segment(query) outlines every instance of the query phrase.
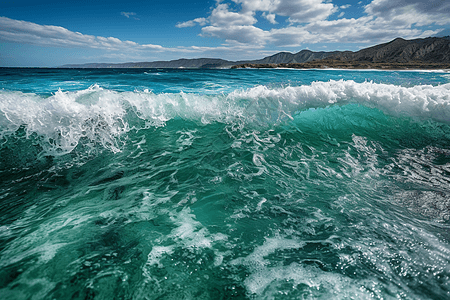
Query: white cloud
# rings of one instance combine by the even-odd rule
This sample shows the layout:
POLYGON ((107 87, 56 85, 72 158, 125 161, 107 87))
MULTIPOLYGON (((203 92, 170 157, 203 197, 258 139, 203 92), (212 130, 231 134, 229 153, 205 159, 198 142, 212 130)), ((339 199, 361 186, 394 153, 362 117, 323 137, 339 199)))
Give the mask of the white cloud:
MULTIPOLYGON (((290 23, 307 23, 320 20, 324 20, 337 11, 337 7, 331 3, 327 3, 322 0, 231 0, 234 2, 241 5, 242 9, 239 11, 230 11, 230 4, 218 1, 217 5, 212 11, 209 17, 204 22, 216 27, 225 28, 240 25, 244 26, 256 24, 258 22, 254 16, 257 11, 263 12, 262 16, 273 24, 278 24, 275 20, 277 15, 287 17, 290 23)), ((176 27, 190 27, 196 25, 197 19, 194 20, 178 23, 176 27)))
MULTIPOLYGON (((47 47, 70 48, 83 48, 105 50, 102 55, 103 58, 111 58, 129 61, 133 59, 140 60, 147 60, 151 57, 160 59, 164 56, 172 60, 170 53, 177 58, 181 56, 208 57, 220 57, 226 59, 235 59, 236 57, 249 59, 260 56, 274 54, 274 51, 267 51, 260 45, 244 43, 239 43, 237 35, 241 35, 243 41, 251 40, 252 34, 255 38, 252 42, 257 43, 259 39, 264 39, 265 32, 260 29, 249 26, 236 25, 229 33, 230 41, 218 47, 200 47, 196 46, 167 48, 160 45, 150 44, 141 44, 131 41, 123 41, 114 37, 107 37, 87 35, 78 32, 74 32, 60 26, 42 25, 30 22, 11 19, 4 17, 0 17, 0 42, 9 42, 34 45, 47 47)), ((215 34, 214 29, 218 28, 212 27, 211 35, 215 34)))
POLYGON ((277 5, 273 12, 279 15, 289 17, 289 21, 295 23, 308 23, 316 21, 323 20, 327 18, 332 14, 338 10, 332 3, 325 3, 321 0, 280 0, 277 5))
POLYGON ((0 17, 0 39, 13 42, 32 44, 47 46, 74 47, 82 47, 88 45, 92 48, 94 48, 98 46, 100 42, 95 36, 88 35, 84 35, 80 33, 70 31, 62 27, 57 26, 41 25, 29 22, 10 19, 5 17, 0 17))
POLYGON ((322 0, 233 0, 235 3, 240 4, 242 9, 239 11, 231 11, 229 4, 219 2, 213 10, 207 20, 210 25, 202 28, 201 32, 201 36, 207 36, 220 38, 228 42, 233 41, 237 43, 246 44, 264 45, 270 43, 277 45, 299 45, 297 35, 286 34, 293 28, 297 28, 296 33, 308 34, 304 30, 300 30, 296 27, 290 27, 286 31, 278 30, 265 31, 256 26, 257 19, 254 17, 257 11, 262 11, 261 16, 265 18, 272 24, 277 24, 275 19, 277 15, 288 17, 291 24, 296 23, 304 23, 323 20, 338 10, 332 3, 326 3, 322 0), (288 41, 288 36, 295 37, 288 41), (279 34, 279 38, 274 36, 279 34))
POLYGON ((270 23, 274 24, 278 24, 278 23, 275 19, 276 15, 274 14, 269 14, 271 13, 265 14, 267 13, 263 12, 262 17, 263 17, 269 21, 270 23))
MULTIPOLYGON (((136 16, 136 13, 132 12, 121 12, 120 14, 126 17, 126 18, 130 18, 130 16, 136 16)), ((133 19, 138 20, 140 20, 136 17, 133 17, 133 19)))
POLYGON ((316 35, 312 34, 307 30, 302 27, 289 26, 289 27, 278 29, 272 29, 269 33, 269 39, 271 43, 277 46, 288 47, 296 47, 306 42, 313 42, 317 39, 316 35))
POLYGON ((355 41, 359 43, 369 43, 374 44, 388 41, 400 36, 407 39, 412 38, 426 37, 438 32, 435 31, 422 31, 418 29, 406 28, 399 28, 391 26, 391 24, 370 16, 368 16, 355 19, 342 19, 331 21, 322 21, 306 25, 304 29, 316 36, 317 42, 344 43, 354 43, 355 41))
POLYGON ((233 25, 235 26, 219 27, 213 26, 209 26, 202 28, 202 36, 210 36, 219 38, 224 39, 228 42, 233 41, 243 44, 253 44, 258 45, 265 44, 270 34, 268 32, 254 26, 248 25, 233 25))
MULTIPOLYGON (((153 53, 163 55, 170 53, 178 57, 182 54, 201 56, 217 56, 229 59, 233 57, 253 57, 275 51, 268 51, 268 47, 302 47, 306 44, 323 43, 343 43, 374 44, 388 41, 400 36, 407 39, 425 37, 437 34, 441 29, 427 26, 450 24, 450 1, 436 0, 374 0, 364 6, 364 11, 359 18, 345 18, 343 12, 339 15, 335 12, 346 9, 349 5, 336 6, 328 0, 224 0, 216 2, 209 15, 176 24, 178 28, 201 26, 200 36, 222 39, 224 43, 217 47, 165 47, 153 44, 140 44, 130 41, 123 41, 114 37, 93 36, 71 31, 59 26, 43 25, 0 17, 0 41, 56 47, 101 49, 112 55, 114 53, 125 53, 130 57, 145 57, 153 53), (264 21, 264 27, 259 27, 258 18, 266 18, 273 26, 264 21)), ((132 18, 137 14, 129 12, 122 12, 123 17, 132 18)))
POLYGON ((326 20, 309 24, 305 26, 289 27, 279 30, 271 30, 271 34, 269 38, 273 44, 283 46, 299 46, 305 43, 311 44, 318 43, 355 43, 355 41, 359 43, 366 43, 375 44, 389 41, 400 36, 407 39, 412 38, 421 38, 436 34, 438 31, 423 31, 418 29, 406 28, 394 28, 388 23, 384 23, 375 18, 366 16, 356 19, 342 19, 330 21, 326 20), (293 44, 288 42, 293 40, 293 44), (282 38, 279 37, 282 32, 282 38))
POLYGON ((233 12, 229 10, 229 4, 218 4, 216 8, 212 12, 209 18, 209 20, 212 26, 223 27, 230 27, 240 25, 252 25, 258 21, 253 17, 253 13, 249 13, 233 12))
POLYGON ((306 43, 368 43, 373 44, 387 41, 396 37, 411 38, 418 38, 437 34, 439 30, 429 30, 420 26, 434 24, 441 25, 450 23, 450 1, 436 0, 425 1, 421 0, 374 0, 364 7, 365 15, 355 19, 346 19, 344 11, 337 15, 337 20, 329 20, 329 17, 340 10, 348 9, 352 5, 348 4, 338 6, 334 5, 331 0, 227 0, 239 5, 234 12, 230 10, 231 5, 219 0, 207 19, 208 26, 201 28, 201 36, 217 37, 226 41, 246 44, 300 47, 306 43), (267 19, 271 24, 278 24, 275 20, 277 16, 287 17, 288 23, 282 28, 274 28, 270 30, 260 29, 255 16, 257 12, 261 12, 260 16, 267 19))
POLYGON ((196 18, 196 19, 184 22, 177 23, 176 27, 179 28, 192 27, 198 25, 203 26, 207 24, 207 19, 205 18, 196 18))
POLYGON ((373 15, 381 19, 394 22, 408 26, 414 24, 418 26, 421 26, 433 24, 441 25, 450 24, 450 1, 446 0, 398 0, 394 1, 390 0, 373 0, 372 2, 365 6, 365 10, 369 15, 373 15))
POLYGON ((131 18, 129 17, 137 14, 133 12, 132 12, 121 12, 121 15, 126 16, 124 17, 131 18))
POLYGON ((74 32, 60 26, 42 25, 30 22, 16 20, 4 17, 0 17, 0 40, 11 42, 37 45, 42 46, 80 48, 85 48, 100 49, 112 51, 121 50, 130 50, 135 51, 148 49, 169 51, 173 48, 165 48, 159 45, 143 45, 130 41, 123 41, 114 37, 107 37, 87 35, 78 32, 74 32))
POLYGON ((331 3, 327 3, 322 0, 232 0, 237 3, 241 4, 243 13, 253 13, 257 11, 262 11, 286 17, 289 17, 289 21, 293 23, 306 23, 318 20, 323 20, 335 12, 337 8, 331 3))

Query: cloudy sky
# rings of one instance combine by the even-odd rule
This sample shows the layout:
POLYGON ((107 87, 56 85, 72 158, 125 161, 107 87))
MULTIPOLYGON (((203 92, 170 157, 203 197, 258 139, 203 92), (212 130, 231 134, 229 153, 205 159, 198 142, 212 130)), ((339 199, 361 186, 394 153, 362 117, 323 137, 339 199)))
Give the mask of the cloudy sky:
POLYGON ((222 58, 231 60, 258 59, 282 51, 297 52, 305 48, 316 51, 355 50, 392 40, 397 37, 408 39, 435 36, 450 35, 450 0, 363 0, 359 1, 341 0, 201 0, 143 0, 139 1, 93 0, 64 1, 58 0, 1 0, 0 5, 0 66, 55 66, 72 63, 148 61, 206 57, 222 58))

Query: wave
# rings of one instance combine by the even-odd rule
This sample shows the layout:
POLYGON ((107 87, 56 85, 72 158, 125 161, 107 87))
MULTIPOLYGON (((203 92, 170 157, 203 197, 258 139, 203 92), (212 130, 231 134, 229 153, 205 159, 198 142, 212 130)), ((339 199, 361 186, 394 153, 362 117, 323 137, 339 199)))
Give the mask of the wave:
POLYGON ((309 86, 289 87, 278 89, 269 89, 264 86, 259 86, 243 91, 230 93, 230 97, 252 99, 256 101, 259 99, 270 99, 277 100, 285 112, 297 111, 312 108, 324 107, 337 104, 340 105, 351 103, 355 103, 379 109, 388 114, 396 116, 400 115, 434 120, 439 122, 450 123, 450 84, 446 84, 437 86, 426 85, 422 85, 411 87, 404 87, 386 84, 379 84, 371 82, 357 83, 353 81, 332 81, 326 82, 314 82, 309 86))
POLYGON ((236 90, 228 94, 207 95, 196 93, 167 93, 155 94, 149 91, 119 92, 102 88, 97 85, 74 92, 66 92, 59 90, 49 97, 13 91, 0 91, 0 141, 4 141, 24 127, 26 137, 37 136, 46 154, 56 156, 69 153, 81 142, 99 144, 114 152, 120 151, 120 137, 131 130, 137 130, 153 127, 165 126, 168 121, 175 119, 185 119, 204 124, 214 122, 247 124, 251 126, 271 126, 290 119, 300 112, 309 109, 354 103, 378 109, 389 115, 414 117, 450 124, 450 83, 437 86, 423 85, 407 87, 369 82, 359 83, 349 80, 332 81, 326 82, 314 82, 310 85, 294 86, 272 89, 265 86, 258 86, 244 90, 236 90))

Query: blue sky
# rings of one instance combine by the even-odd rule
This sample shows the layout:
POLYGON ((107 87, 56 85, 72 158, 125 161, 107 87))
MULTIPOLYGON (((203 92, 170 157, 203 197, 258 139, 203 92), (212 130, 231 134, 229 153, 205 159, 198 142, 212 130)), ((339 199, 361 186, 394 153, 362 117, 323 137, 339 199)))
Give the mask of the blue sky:
POLYGON ((316 51, 355 50, 392 40, 397 37, 408 39, 440 35, 450 35, 450 0, 363 0, 359 1, 339 0, 239 0, 209 1, 205 0, 191 1, 165 0, 149 1, 95 1, 71 1, 51 0, 43 1, 3 0, 0 4, 0 66, 55 66, 73 63, 102 62, 134 62, 206 57, 221 58, 232 60, 257 59, 282 51, 297 52, 303 49, 310 49, 316 51))

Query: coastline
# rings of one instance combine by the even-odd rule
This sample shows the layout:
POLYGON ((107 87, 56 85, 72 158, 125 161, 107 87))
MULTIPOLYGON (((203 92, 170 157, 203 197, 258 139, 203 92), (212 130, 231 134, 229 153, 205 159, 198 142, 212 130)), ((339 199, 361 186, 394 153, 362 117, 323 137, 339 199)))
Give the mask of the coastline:
MULTIPOLYGON (((314 67, 281 66, 277 64, 272 64, 268 65, 264 64, 250 65, 246 64, 244 65, 238 65, 226 68, 213 68, 209 69, 199 68, 157 68, 157 70, 220 70, 241 69, 254 70, 258 69, 271 70, 287 70, 308 71, 312 70, 325 71, 354 71, 369 72, 373 71, 384 72, 422 72, 445 73, 450 73, 450 66, 439 68, 440 67, 432 68, 372 68, 342 67, 338 67, 334 66, 330 67, 326 66, 314 67)), ((0 69, 70 69, 74 70, 97 69, 107 69, 111 70, 116 69, 142 69, 147 70, 156 68, 135 67, 125 68, 91 68, 75 67, 71 68, 51 67, 24 67, 20 66, 18 67, 0 67, 0 69)))
POLYGON ((245 69, 250 70, 255 70, 259 69, 264 70, 285 70, 308 71, 314 70, 319 71, 350 71, 373 72, 415 72, 436 73, 450 73, 450 68, 442 69, 374 69, 368 68, 364 69, 358 68, 332 68, 334 67, 326 68, 297 68, 275 67, 268 67, 270 68, 261 67, 255 68, 249 67, 237 68, 231 68, 238 70, 240 69, 245 70, 245 69))
POLYGON ((450 63, 435 63, 413 62, 401 63, 403 62, 379 62, 357 61, 351 61, 333 60, 320 60, 303 63, 291 63, 269 64, 257 64, 249 63, 232 66, 231 69, 245 69, 249 68, 256 69, 275 69, 273 68, 282 69, 327 69, 350 70, 382 70, 389 71, 387 70, 398 71, 439 71, 446 72, 450 71, 450 63))

